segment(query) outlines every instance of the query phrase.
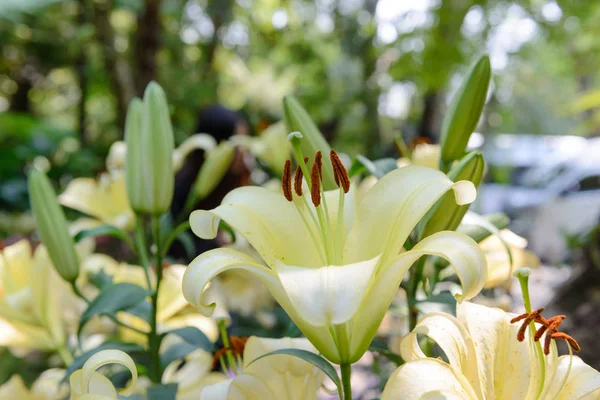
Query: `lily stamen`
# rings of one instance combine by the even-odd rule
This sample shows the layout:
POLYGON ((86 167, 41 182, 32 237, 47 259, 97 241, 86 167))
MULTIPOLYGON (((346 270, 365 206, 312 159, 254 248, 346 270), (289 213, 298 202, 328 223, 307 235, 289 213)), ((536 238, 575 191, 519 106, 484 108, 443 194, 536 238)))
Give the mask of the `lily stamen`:
POLYGON ((320 183, 318 167, 316 163, 313 163, 311 170, 311 197, 313 205, 317 207, 321 204, 320 183))
POLYGON ((301 167, 298 165, 295 172, 294 177, 294 191, 298 197, 303 195, 302 187, 303 177, 303 173, 301 167))
POLYGON ((543 350, 545 355, 550 354, 550 348, 551 340, 562 340, 567 342, 573 350, 577 351, 581 350, 580 346, 574 338, 563 332, 558 331, 559 327, 566 318, 566 315, 559 315, 546 319, 540 313, 545 309, 541 308, 529 313, 524 313, 514 318, 509 322, 514 323, 524 320, 517 334, 517 340, 522 341, 525 339, 525 331, 526 329, 532 321, 543 325, 535 331, 534 341, 538 342, 545 333, 546 333, 543 350))
POLYGON ((291 170, 291 161, 287 159, 284 165, 284 169, 282 179, 282 190, 285 197, 288 201, 292 202, 293 198, 292 193, 291 170))
POLYGON ((337 185, 343 189, 344 193, 348 193, 350 186, 350 181, 349 176, 346 169, 335 151, 331 149, 330 154, 330 158, 334 172, 334 178, 337 185))

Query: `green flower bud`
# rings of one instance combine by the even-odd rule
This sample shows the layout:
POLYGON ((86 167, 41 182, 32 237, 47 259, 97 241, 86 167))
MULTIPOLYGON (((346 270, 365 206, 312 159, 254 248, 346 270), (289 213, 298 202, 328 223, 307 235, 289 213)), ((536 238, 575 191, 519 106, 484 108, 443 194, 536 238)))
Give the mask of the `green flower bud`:
POLYGON ((213 150, 209 152, 197 176, 194 186, 195 201, 201 200, 210 194, 222 180, 234 159, 235 153, 235 148, 229 141, 223 141, 213 150))
MULTIPOLYGON (((457 205, 453 193, 446 193, 433 209, 431 216, 427 221, 422 237, 422 239, 434 233, 444 230, 456 230, 468 210, 469 205, 457 205)), ((447 175, 453 181, 468 180, 478 187, 482 180, 485 167, 483 155, 477 151, 473 151, 464 156, 458 164, 451 169, 447 175)))
MULTIPOLYGON (((297 131, 301 133, 303 138, 299 141, 302 154, 312 159, 318 150, 324 155, 328 155, 331 149, 329 145, 307 112, 297 100, 290 95, 285 97, 283 102, 284 116, 284 120, 288 131, 292 132, 297 131)), ((330 163, 323 163, 323 189, 328 190, 337 188, 334 177, 333 168, 330 163)), ((295 153, 297 163, 303 162, 303 158, 298 158, 298 152, 295 153)))
POLYGON ((462 84, 454 96, 448 110, 443 120, 441 134, 441 144, 442 150, 440 164, 442 170, 447 171, 450 164, 454 161, 462 157, 468 143, 469 137, 477 126, 483 110, 491 77, 491 70, 489 57, 485 54, 472 66, 467 77, 462 84))
POLYGON ((74 243, 68 232, 66 219, 64 213, 57 200, 56 194, 45 174, 34 168, 30 171, 28 182, 29 193, 31 204, 35 218, 38 233, 42 242, 45 246, 55 268, 62 278, 67 281, 72 282, 78 277, 79 273, 80 262, 74 247, 74 243))
POLYGON ((126 181, 128 198, 132 208, 137 213, 145 213, 155 215, 159 215, 168 211, 172 200, 174 188, 173 154, 174 146, 174 139, 166 97, 162 88, 155 82, 151 82, 146 88, 143 101, 135 98, 130 104, 127 116, 125 131, 125 138, 127 145, 126 170, 126 181))

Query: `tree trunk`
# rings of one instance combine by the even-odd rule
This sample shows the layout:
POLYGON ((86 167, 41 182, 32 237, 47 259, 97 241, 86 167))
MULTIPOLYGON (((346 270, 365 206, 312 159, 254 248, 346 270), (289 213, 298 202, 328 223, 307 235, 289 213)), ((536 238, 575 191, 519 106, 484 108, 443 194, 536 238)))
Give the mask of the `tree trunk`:
POLYGON ((156 57, 160 47, 160 41, 162 30, 162 26, 160 18, 160 10, 161 0, 147 0, 145 6, 144 10, 138 18, 137 25, 137 33, 135 43, 135 60, 137 61, 136 70, 136 87, 138 96, 141 96, 149 82, 157 79, 157 66, 156 57))
POLYGON ((439 141, 440 122, 440 110, 439 110, 441 99, 440 100, 441 94, 439 90, 431 90, 424 96, 424 105, 423 112, 418 129, 418 136, 429 139, 433 144, 439 141))

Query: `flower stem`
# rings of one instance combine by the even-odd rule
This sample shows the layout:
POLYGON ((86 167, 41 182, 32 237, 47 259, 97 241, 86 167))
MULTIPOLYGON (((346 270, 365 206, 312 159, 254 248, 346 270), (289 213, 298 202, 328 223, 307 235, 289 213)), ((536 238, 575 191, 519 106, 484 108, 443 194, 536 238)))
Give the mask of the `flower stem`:
POLYGON ((74 360, 73 356, 69 350, 66 347, 64 343, 60 343, 55 346, 59 355, 65 364, 65 366, 68 366, 72 364, 74 360))
POLYGON ((347 363, 340 364, 341 370, 342 381, 343 389, 343 400, 352 400, 351 379, 351 364, 347 363))
POLYGON ((152 293, 152 304, 151 329, 148 338, 151 360, 151 371, 150 376, 152 381, 159 384, 161 380, 160 361, 160 356, 159 352, 160 346, 160 338, 157 331, 157 310, 159 290, 162 278, 162 249, 160 237, 160 226, 159 217, 153 215, 152 220, 152 229, 154 242, 156 246, 156 251, 155 255, 156 263, 156 275, 157 277, 156 288, 152 293))
POLYGON ((419 284, 421 280, 423 274, 424 264, 426 259, 425 257, 421 257, 410 270, 410 276, 408 284, 406 290, 407 298, 407 302, 409 322, 409 331, 412 331, 416 326, 418 318, 418 310, 416 307, 416 296, 419 284))
POLYGON ((143 219, 141 215, 136 215, 135 239, 137 251, 139 255, 141 265, 143 267, 148 288, 150 290, 152 289, 150 276, 148 271, 149 265, 149 260, 143 226, 143 219))
POLYGON ((228 374, 230 369, 235 373, 240 371, 236 371, 236 364, 232 352, 230 348, 231 347, 229 339, 227 332, 226 323, 226 319, 221 319, 218 321, 218 325, 222 341, 224 346, 228 364, 229 364, 228 369, 224 370, 223 373, 228 374))

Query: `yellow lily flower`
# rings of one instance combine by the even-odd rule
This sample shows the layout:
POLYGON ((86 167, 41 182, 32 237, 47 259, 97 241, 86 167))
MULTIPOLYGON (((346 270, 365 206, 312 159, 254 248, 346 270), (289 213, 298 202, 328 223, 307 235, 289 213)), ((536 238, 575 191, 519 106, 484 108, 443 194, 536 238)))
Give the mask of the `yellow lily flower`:
POLYGON ((119 350, 103 350, 91 356, 84 364, 82 368, 72 373, 70 377, 71 400, 117 400, 120 396, 129 396, 134 392, 137 380, 137 369, 135 363, 131 357, 124 352, 119 350), (97 369, 110 364, 119 364, 125 367, 130 371, 132 378, 128 386, 124 389, 117 392, 110 380, 100 373, 96 372, 97 369))
POLYGON ((217 372, 212 372, 213 366, 213 355, 201 349, 189 353, 183 360, 174 361, 165 368, 162 379, 162 384, 173 383, 178 383, 176 400, 196 400, 201 398, 200 394, 205 387, 218 383, 227 379, 223 373, 217 372))
POLYGON ((509 284, 513 272, 517 269, 524 267, 534 268, 539 267, 540 263, 539 259, 533 252, 526 250, 527 240, 519 236, 507 229, 502 229, 498 235, 492 235, 480 242, 479 246, 484 253, 487 261, 488 273, 484 288, 491 288, 509 284), (508 253, 506 249, 507 245, 512 255, 512 264, 508 253))
POLYGON ((355 201, 346 172, 334 151, 331 156, 341 189, 323 192, 320 187, 319 152, 310 173, 303 173, 310 191, 302 187, 302 176, 297 172, 293 196, 289 161, 284 172, 284 196, 261 187, 241 187, 230 192, 219 207, 209 211, 196 211, 189 217, 193 233, 204 239, 214 238, 217 234, 220 219, 242 234, 261 256, 267 267, 252 257, 237 251, 223 248, 210 251, 198 256, 187 269, 183 281, 185 299, 209 316, 216 305, 207 303, 203 296, 203 290, 214 277, 227 270, 243 270, 259 278, 304 334, 326 358, 335 363, 351 363, 357 361, 366 351, 407 270, 421 255, 432 254, 448 259, 461 280, 463 291, 458 300, 472 298, 482 289, 486 273, 485 260, 476 243, 466 236, 453 232, 440 232, 425 239, 410 250, 400 254, 402 247, 417 223, 442 195, 452 189, 459 204, 471 203, 475 197, 475 187, 468 181, 452 182, 441 172, 428 168, 413 166, 395 170, 385 176, 359 201, 355 201))
POLYGON ((600 395, 600 373, 586 364, 578 357, 569 355, 557 357, 556 344, 552 341, 549 353, 546 357, 537 350, 531 333, 522 343, 516 339, 520 324, 511 324, 511 320, 515 315, 493 308, 465 302, 458 305, 457 318, 443 313, 431 313, 426 315, 409 335, 405 336, 400 345, 400 353, 406 362, 393 373, 384 390, 381 400, 388 400, 400 398, 408 400, 443 398, 480 400, 493 399, 551 400, 598 399, 600 395), (445 354, 449 362, 427 357, 419 346, 418 335, 425 335, 435 341, 445 354))
POLYGON ((104 173, 96 180, 92 178, 76 178, 71 181, 63 193, 58 196, 59 203, 67 207, 74 209, 92 217, 97 220, 97 225, 105 224, 114 226, 121 229, 132 230, 135 224, 135 216, 130 206, 127 196, 124 175, 119 173, 104 173))
POLYGON ((8 346, 23 350, 28 349, 53 350, 64 347, 66 338, 60 315, 60 296, 62 289, 68 290, 66 283, 58 276, 43 245, 38 246, 34 254, 28 240, 24 239, 5 248, 0 253, 0 327, 0 346, 8 346))
MULTIPOLYGON (((157 315, 158 331, 162 332, 187 326, 194 326, 204 332, 210 340, 217 341, 218 331, 215 321, 196 312, 190 312, 194 309, 187 310, 188 304, 184 297, 181 289, 185 266, 181 265, 172 265, 163 269, 163 279, 159 291, 157 315)), ((143 267, 118 262, 107 255, 96 254, 89 257, 84 261, 83 268, 87 274, 98 272, 102 270, 107 274, 112 276, 115 283, 128 282, 148 289, 143 267)), ((119 319, 143 331, 150 332, 150 325, 141 318, 125 313, 119 313, 119 319)), ((120 328, 122 340, 144 344, 148 341, 146 336, 126 328, 120 328)), ((152 282, 156 282, 156 276, 151 269, 150 276, 152 282)))
POLYGON ((209 400, 252 399, 277 400, 316 400, 316 395, 324 378, 324 374, 311 364, 299 358, 288 355, 277 355, 269 356, 253 362, 262 355, 281 349, 300 349, 317 353, 316 349, 304 338, 291 338, 273 339, 250 337, 247 342, 244 351, 242 373, 237 374, 234 378, 204 387, 199 398, 209 400))
POLYGON ((416 145, 413 151, 411 152, 410 157, 405 157, 398 159, 397 164, 399 168, 409 165, 413 165, 429 167, 435 169, 439 169, 439 163, 441 155, 441 149, 439 144, 420 143, 416 145))
POLYGON ((36 380, 30 388, 27 387, 19 375, 14 375, 4 384, 0 388, 0 399, 29 400, 61 400, 65 398, 68 393, 66 385, 62 385, 62 380, 64 377, 65 371, 61 369, 50 369, 43 372, 36 380))

